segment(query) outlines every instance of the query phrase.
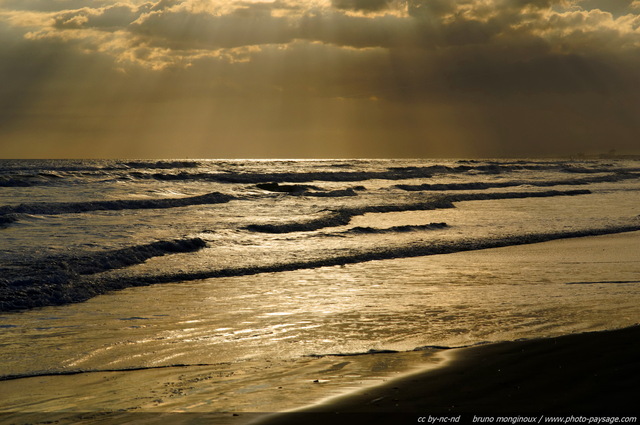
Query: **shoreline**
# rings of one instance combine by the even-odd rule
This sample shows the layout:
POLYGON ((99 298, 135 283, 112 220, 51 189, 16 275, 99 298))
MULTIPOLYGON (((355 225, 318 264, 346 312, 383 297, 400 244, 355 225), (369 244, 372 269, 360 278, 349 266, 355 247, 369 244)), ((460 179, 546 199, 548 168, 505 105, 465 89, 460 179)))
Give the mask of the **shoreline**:
MULTIPOLYGON (((598 315, 591 327, 562 327, 563 336, 554 336, 546 325, 541 333, 511 333, 508 328, 517 324, 509 322, 491 343, 477 346, 445 341, 437 344, 450 347, 436 352, 453 361, 426 374, 427 362, 422 358, 417 366, 377 380, 346 385, 344 391, 337 387, 337 376, 358 374, 351 357, 327 357, 320 366, 302 362, 296 369, 269 366, 269 371, 260 381, 248 377, 241 386, 229 386, 234 377, 224 378, 219 374, 228 370, 217 367, 108 371, 70 376, 41 376, 0 383, 7 397, 4 411, 0 412, 0 423, 30 423, 55 420, 59 423, 198 423, 234 425, 248 424, 347 423, 414 424, 418 418, 433 416, 452 417, 462 415, 462 422, 476 415, 552 415, 562 411, 556 407, 540 407, 530 403, 551 389, 557 392, 559 380, 565 385, 565 413, 575 415, 600 414, 611 416, 635 413, 628 399, 639 393, 634 386, 640 376, 638 363, 640 327, 635 307, 623 311, 620 298, 615 308, 630 320, 609 325, 610 313, 598 315), (504 391, 505 385, 487 380, 494 377, 488 367, 501 369, 502 378, 517 386, 534 377, 539 385, 533 389, 526 387, 510 394, 504 391), (556 370, 547 373, 538 363, 549 366, 548 355, 561 354, 552 366, 569 364, 576 372, 570 378, 556 370), (627 394, 611 402, 610 389, 627 381, 627 394), (425 404, 425 390, 431 391, 430 400, 454 399, 454 406, 425 404), (613 365, 619 366, 621 379, 598 372, 613 365), (467 402, 475 395, 481 406, 458 404, 461 393, 467 402), (511 361, 509 370, 496 365, 506 358, 511 361), (580 401, 585 390, 596 400, 580 401), (521 397, 526 396, 515 409, 510 402, 521 397), (249 394, 242 404, 236 398, 249 394), (482 370, 473 370, 473 365, 480 365, 482 370), (466 364, 472 371, 459 369, 466 364), (463 376, 451 371, 462 370, 463 376), (594 371, 601 377, 591 378, 594 371)), ((514 276, 494 273, 507 263, 516 264, 542 282, 561 271, 565 274, 555 282, 568 290, 602 290, 604 295, 617 286, 612 279, 628 286, 637 280, 637 233, 622 234, 554 241, 545 243, 460 253, 455 267, 474 270, 477 264, 484 264, 490 277, 511 280, 514 276), (590 264, 578 274, 579 267, 566 264, 590 264), (531 265, 543 264, 545 273, 538 275, 539 269, 531 265)), ((411 350, 371 356, 371 363, 359 369, 371 371, 375 362, 391 368, 411 350)), ((402 270, 408 267, 419 268, 418 260, 402 259, 392 268, 386 263, 386 270, 402 270)), ((451 257, 434 256, 428 259, 434 270, 451 263, 451 257)), ((565 316, 570 313, 562 292, 546 292, 544 296, 559 298, 565 316)), ((597 302, 580 306, 586 312, 600 308, 597 302)), ((257 362, 236 369, 247 373, 257 362)), ((622 291, 633 302, 635 291, 622 291)), ((150 317, 148 312, 138 312, 139 316, 150 317)), ((531 298, 543 292, 533 291, 531 298)))
POLYGON ((572 334, 556 337, 499 342, 440 350, 447 359, 441 366, 428 365, 420 371, 389 380, 382 384, 363 388, 288 412, 213 412, 122 410, 77 412, 0 412, 0 423, 106 423, 110 424, 131 423, 158 424, 162 423, 228 425, 311 425, 382 424, 450 423, 637 423, 640 410, 638 403, 640 375, 640 324, 625 328, 572 334))
POLYGON ((604 417, 637 416, 640 411, 638 404, 640 372, 640 325, 621 329, 573 334, 551 338, 501 342, 450 350, 454 358, 441 367, 398 378, 371 388, 365 388, 322 404, 313 405, 296 411, 271 415, 252 423, 263 425, 312 424, 329 423, 333 425, 360 423, 414 423, 424 417, 458 418, 462 423, 478 422, 476 415, 491 418, 498 416, 533 416, 544 419, 545 415, 561 415, 577 417, 604 417))

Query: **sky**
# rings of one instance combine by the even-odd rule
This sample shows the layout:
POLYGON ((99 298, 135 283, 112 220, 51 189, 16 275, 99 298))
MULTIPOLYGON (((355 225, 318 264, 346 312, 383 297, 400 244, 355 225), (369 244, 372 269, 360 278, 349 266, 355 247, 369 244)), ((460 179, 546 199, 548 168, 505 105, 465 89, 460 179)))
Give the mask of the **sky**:
POLYGON ((510 157, 596 154, 614 150, 618 153, 640 153, 640 0, 32 0, 0 0, 0 158, 375 158, 510 157))

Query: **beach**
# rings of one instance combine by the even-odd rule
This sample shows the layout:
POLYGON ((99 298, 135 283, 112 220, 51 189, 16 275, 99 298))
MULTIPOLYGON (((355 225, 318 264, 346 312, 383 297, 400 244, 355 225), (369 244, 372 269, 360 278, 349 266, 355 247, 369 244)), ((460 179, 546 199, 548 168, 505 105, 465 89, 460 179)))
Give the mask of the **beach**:
MULTIPOLYGON (((474 417, 502 417, 517 415, 632 416, 637 413, 640 344, 638 340, 640 326, 628 326, 618 330, 560 330, 557 337, 526 337, 527 333, 504 333, 504 342, 473 343, 469 346, 423 347, 416 351, 365 353, 357 355, 328 355, 301 358, 283 363, 276 360, 239 362, 233 365, 209 364, 143 368, 136 370, 116 367, 76 373, 54 373, 0 381, 2 423, 34 423, 53 420, 57 423, 206 423, 216 424, 415 423, 421 417, 460 417, 462 421, 472 421, 474 417)), ((424 258, 433 266, 439 262, 455 262, 461 270, 482 264, 485 270, 498 270, 508 261, 518 263, 531 274, 536 270, 532 266, 544 267, 553 275, 570 263, 572 281, 564 277, 566 288, 596 288, 600 291, 637 285, 632 279, 636 272, 638 232, 573 239, 424 258), (615 268, 618 280, 605 280, 615 268), (585 276, 590 276, 593 282, 585 282, 585 276)), ((637 318, 631 309, 629 320, 637 318)), ((596 328, 607 329, 605 325, 591 325, 596 328)))
POLYGON ((462 423, 494 421, 499 417, 528 418, 555 417, 637 417, 640 373, 640 346, 639 342, 640 326, 612 331, 594 332, 552 338, 509 342, 452 350, 451 359, 445 366, 391 381, 381 386, 370 388, 303 410, 273 417, 258 423, 266 425, 284 424, 357 423, 416 423, 420 417, 445 418, 459 417, 462 423))
MULTIPOLYGON (((513 423, 637 423, 640 368, 638 361, 640 357, 640 325, 617 330, 592 332, 549 338, 498 343, 443 351, 447 360, 439 367, 430 366, 428 370, 389 380, 384 384, 360 389, 305 408, 283 413, 182 411, 108 410, 97 412, 2 412, 0 418, 1 423, 167 423, 281 425, 316 424, 380 424, 508 422, 513 423)), ((162 380, 162 373, 154 373, 159 384, 162 380)), ((146 374, 147 381, 155 376, 146 374)), ((281 391, 274 387, 271 392, 281 391)))
POLYGON ((0 405, 1 423, 196 423, 242 425, 261 420, 334 422, 337 410, 348 423, 414 423, 431 415, 534 413, 626 413, 623 385, 632 372, 633 341, 640 315, 638 164, 632 161, 613 162, 418 160, 234 161, 205 160, 160 162, 84 161, 5 161, 0 215, 6 219, 0 230, 0 405), (613 365, 623 368, 621 379, 606 370, 613 365), (563 350, 547 349, 551 340, 563 350), (549 393, 556 404, 539 398, 549 393))

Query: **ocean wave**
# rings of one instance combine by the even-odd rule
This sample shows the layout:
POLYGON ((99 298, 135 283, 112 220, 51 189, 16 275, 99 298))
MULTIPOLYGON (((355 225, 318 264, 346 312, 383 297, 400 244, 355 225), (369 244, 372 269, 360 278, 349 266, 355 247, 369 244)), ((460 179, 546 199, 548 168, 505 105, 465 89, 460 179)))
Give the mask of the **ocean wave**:
POLYGON ((387 228, 359 227, 360 226, 349 229, 341 233, 370 234, 376 234, 399 233, 419 231, 430 230, 437 230, 449 227, 446 223, 443 222, 439 223, 432 223, 424 225, 410 225, 394 226, 387 228))
POLYGON ((20 216, 21 215, 13 213, 9 213, 7 214, 0 214, 0 228, 6 227, 10 224, 19 220, 20 216))
POLYGON ((349 357, 366 356, 382 354, 393 354, 415 352, 440 351, 464 348, 486 344, 486 342, 481 342, 475 344, 455 346, 429 345, 420 346, 410 350, 400 351, 388 349, 371 349, 366 351, 360 352, 336 353, 323 353, 325 354, 314 353, 305 355, 304 357, 318 358, 333 357, 349 357))
POLYGON ((476 165, 459 165, 455 166, 441 165, 390 167, 385 170, 376 171, 348 170, 326 171, 288 172, 188 172, 184 171, 177 173, 149 173, 133 171, 128 176, 139 179, 153 179, 163 181, 209 181, 221 183, 270 184, 289 182, 290 183, 305 183, 315 181, 346 182, 350 181, 383 180, 397 180, 423 178, 429 178, 435 175, 472 173, 489 174, 497 174, 516 171, 554 171, 578 174, 584 174, 640 171, 635 169, 616 168, 612 165, 604 165, 596 164, 592 167, 578 166, 561 162, 555 163, 492 163, 476 165))
POLYGON ((225 203, 237 198, 232 196, 216 192, 191 197, 160 199, 124 200, 91 201, 83 202, 62 202, 58 203, 52 202, 32 203, 28 203, 12 206, 10 205, 0 206, 0 215, 20 213, 29 214, 55 214, 78 213, 102 210, 150 209, 157 209, 179 207, 193 205, 225 203))
POLYGON ((226 172, 212 173, 191 173, 183 172, 174 174, 162 173, 144 173, 134 172, 130 173, 132 177, 143 179, 154 179, 164 181, 180 181, 188 180, 209 181, 221 183, 240 183, 245 184, 270 183, 281 183, 285 182, 296 183, 303 183, 315 181, 346 182, 376 179, 391 180, 399 180, 411 178, 429 178, 433 175, 432 167, 417 167, 413 169, 398 169, 382 171, 325 171, 303 172, 248 173, 230 173, 226 172))
MULTIPOLYGON (((134 178, 164 180, 201 180, 228 183, 297 182, 324 181, 359 181, 373 179, 394 180, 416 178, 427 178, 435 174, 458 174, 462 173, 495 174, 517 171, 554 171, 577 174, 586 174, 610 172, 639 172, 640 168, 629 168, 617 163, 559 161, 493 161, 459 160, 457 165, 433 164, 390 167, 386 169, 365 171, 357 169, 372 163, 379 167, 386 161, 352 160, 341 163, 332 163, 332 171, 268 172, 242 171, 244 164, 237 162, 186 160, 167 160, 151 161, 141 160, 127 161, 103 160, 1 160, 3 170, 0 170, 0 186, 2 186, 2 176, 19 178, 28 177, 34 173, 51 173, 64 172, 76 177, 116 172, 122 177, 127 175, 134 178), (217 171, 199 172, 195 168, 217 169, 217 171), (233 170, 223 169, 232 166, 233 170), (158 169, 162 172, 152 172, 158 169), (163 171, 176 171, 172 173, 163 171)), ((274 165, 287 163, 292 161, 269 161, 274 165)))
POLYGON ((491 237, 477 240, 447 241, 432 243, 425 245, 414 245, 405 247, 383 248, 351 254, 315 260, 276 264, 264 266, 231 268, 187 273, 181 273, 152 276, 141 276, 136 279, 139 284, 148 284, 187 281, 211 278, 251 275, 266 273, 299 270, 359 263, 378 260, 416 257, 485 249, 543 242, 560 239, 602 235, 636 231, 640 231, 640 225, 626 225, 582 230, 527 234, 502 237, 491 237))
POLYGON ((256 187, 263 190, 272 192, 287 193, 293 193, 293 194, 306 192, 312 189, 315 190, 321 190, 319 187, 310 185, 282 185, 276 182, 270 182, 268 183, 260 183, 256 184, 256 187))
POLYGON ((429 210, 454 207, 453 203, 446 199, 438 199, 427 202, 389 205, 378 205, 362 207, 346 208, 330 212, 323 216, 315 219, 302 221, 297 221, 285 223, 250 225, 244 228, 250 231, 268 233, 287 233, 319 230, 323 228, 340 226, 348 224, 354 216, 362 215, 367 213, 384 212, 394 212, 422 210, 429 210))
POLYGON ((0 176, 0 187, 29 187, 39 183, 40 182, 36 182, 29 178, 20 178, 8 177, 0 176))
POLYGON ((370 349, 370 350, 363 352, 339 353, 315 354, 310 354, 303 356, 306 357, 318 358, 331 357, 350 357, 370 355, 383 354, 395 354, 400 353, 400 351, 387 349, 370 349))
MULTIPOLYGON (((76 273, 71 273, 58 267, 59 274, 46 273, 47 280, 25 280, 9 282, 6 278, 0 280, 0 311, 17 310, 84 301, 94 296, 128 287, 209 279, 223 277, 234 277, 345 265, 380 260, 417 257, 511 246, 537 243, 560 239, 639 231, 640 224, 579 230, 491 237, 472 240, 442 241, 417 245, 372 249, 324 258, 302 261, 286 262, 260 266, 235 267, 187 272, 166 273, 156 275, 150 274, 127 277, 95 274, 101 269, 108 270, 113 267, 98 254, 87 264, 80 260, 76 266, 71 262, 65 262, 76 273), (83 276, 78 273, 83 270, 93 274, 89 276, 83 276)), ((186 249, 199 250, 205 243, 200 240, 186 243, 186 249)), ((126 248, 114 257, 124 260, 120 263, 124 266, 130 256, 126 248)), ((169 252, 182 252, 178 247, 173 251, 165 247, 158 250, 158 255, 163 255, 169 252)), ((136 261, 144 261, 144 253, 136 261)))
POLYGON ((201 363, 185 364, 179 363, 181 364, 160 365, 152 366, 143 366, 119 368, 91 369, 58 370, 40 371, 36 371, 27 373, 15 374, 0 375, 0 381, 6 381, 30 378, 60 376, 70 376, 83 374, 100 373, 128 372, 148 370, 177 368, 198 367, 217 366, 217 364, 211 363, 201 363))
POLYGON ((160 241, 113 250, 96 252, 89 254, 62 255, 50 256, 43 259, 32 268, 32 270, 40 270, 46 273, 58 269, 73 274, 83 275, 92 274, 141 263, 150 258, 173 253, 190 252, 196 251, 206 246, 206 242, 199 238, 181 239, 160 241))
POLYGON ((0 187, 27 187, 47 185, 51 184, 54 181, 64 179, 64 177, 54 172, 50 173, 45 173, 41 172, 36 175, 32 174, 26 175, 8 175, 0 176, 0 187))
POLYGON ((68 173, 75 176, 88 175, 98 175, 111 172, 127 172, 133 170, 158 170, 181 169, 191 169, 203 166, 202 161, 190 160, 161 160, 157 161, 135 160, 129 161, 107 160, 0 160, 5 172, 27 174, 36 173, 42 175, 50 173, 68 173))
POLYGON ((97 160, 93 161, 81 160, 2 160, 2 164, 6 170, 13 172, 20 172, 33 173, 36 169, 38 173, 50 171, 55 172, 68 172, 72 173, 81 172, 96 172, 112 170, 120 170, 128 168, 115 162, 107 160, 97 160))
POLYGON ((361 207, 347 208, 332 211, 316 219, 272 224, 255 224, 244 227, 249 231, 265 233, 283 233, 315 231, 323 228, 347 225, 353 217, 370 213, 377 213, 432 210, 437 209, 454 208, 454 202, 477 200, 493 200, 538 197, 570 196, 590 194, 589 190, 573 190, 569 191, 512 192, 498 193, 476 193, 443 195, 430 201, 417 203, 378 205, 361 207))
POLYGON ((545 181, 519 180, 512 181, 490 182, 453 183, 441 184, 430 184, 410 185, 402 184, 394 186, 405 191, 435 191, 458 190, 480 190, 494 188, 499 188, 523 186, 548 187, 566 185, 586 185, 594 183, 611 182, 617 182, 632 179, 640 178, 640 174, 632 173, 617 173, 603 176, 569 179, 545 181))
POLYGON ((271 182, 269 183, 262 183, 256 184, 256 187, 260 189, 272 192, 285 193, 296 196, 327 197, 336 197, 357 196, 356 190, 364 190, 364 188, 360 186, 355 188, 351 188, 326 191, 316 186, 310 185, 300 185, 302 184, 286 185, 280 184, 276 182, 271 182))
POLYGON ((278 224, 257 224, 246 226, 245 229, 255 232, 268 233, 286 233, 306 231, 312 231, 328 227, 334 227, 348 224, 354 214, 349 211, 340 211, 336 212, 332 212, 322 217, 311 220, 278 224))
POLYGON ((299 196, 320 197, 343 197, 358 196, 355 190, 351 188, 346 189, 341 189, 329 191, 308 191, 298 194, 299 196))
POLYGON ((87 285, 79 292, 77 282, 80 277, 142 263, 151 258, 176 253, 194 252, 206 246, 206 242, 199 238, 184 239, 161 241, 114 250, 87 254, 50 256, 36 261, 32 264, 21 265, 17 262, 10 267, 0 270, 3 276, 0 280, 0 311, 28 308, 46 305, 57 305, 81 301, 110 290, 99 286, 87 285))
POLYGON ((427 244, 375 249, 318 259, 280 263, 262 266, 237 267, 189 272, 170 273, 158 275, 146 275, 128 278, 124 280, 116 277, 95 277, 100 287, 107 288, 114 286, 119 288, 125 284, 129 286, 140 286, 156 284, 198 280, 223 277, 232 277, 291 271, 324 267, 339 266, 381 260, 427 256, 511 246, 537 243, 560 239, 603 235, 636 231, 640 231, 640 225, 627 225, 579 230, 491 237, 471 240, 433 242, 427 244))
POLYGON ((185 160, 173 160, 169 161, 165 160, 161 160, 159 161, 130 161, 123 163, 123 165, 130 168, 143 169, 162 169, 185 168, 196 168, 202 165, 199 161, 185 160))
POLYGON ((552 191, 522 192, 487 193, 478 193, 456 194, 446 195, 446 198, 452 202, 470 201, 479 200, 494 200, 511 199, 534 198, 548 197, 565 196, 574 196, 591 194, 591 190, 570 190, 566 191, 550 190, 552 191))

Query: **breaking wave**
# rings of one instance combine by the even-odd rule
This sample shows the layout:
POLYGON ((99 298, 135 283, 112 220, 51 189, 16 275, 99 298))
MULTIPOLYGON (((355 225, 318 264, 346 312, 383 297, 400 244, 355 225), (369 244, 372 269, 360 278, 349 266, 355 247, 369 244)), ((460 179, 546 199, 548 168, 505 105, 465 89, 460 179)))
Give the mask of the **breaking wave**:
POLYGON ((135 276, 102 275, 98 273, 144 262, 148 258, 172 253, 197 251, 207 244, 199 238, 171 241, 163 241, 106 252, 74 257, 52 257, 28 266, 31 275, 25 277, 25 270, 10 269, 2 270, 4 278, 0 279, 0 311, 20 310, 50 305, 58 305, 83 301, 101 294, 129 287, 226 277, 243 276, 345 265, 380 260, 416 257, 536 243, 560 239, 639 231, 640 225, 628 225, 580 230, 539 233, 482 238, 473 240, 442 241, 395 247, 384 247, 336 255, 324 258, 270 264, 259 266, 247 266, 157 274, 143 274, 135 276))
MULTIPOLYGON (((176 253, 194 252, 206 246, 206 242, 199 238, 166 241, 161 241, 114 250, 81 255, 51 256, 23 266, 16 264, 9 268, 0 269, 3 276, 0 280, 0 311, 29 308, 47 305, 57 305, 81 301, 119 287, 113 283, 108 287, 97 285, 85 285, 80 287, 77 283, 80 277, 142 263, 151 258, 176 253)), ((121 282, 120 287, 132 286, 121 282)))
POLYGON ((393 167, 380 171, 358 171, 344 170, 336 171, 280 172, 265 173, 257 172, 188 172, 184 171, 177 173, 146 173, 133 171, 129 173, 129 178, 144 179, 153 179, 163 181, 208 181, 222 183, 264 184, 291 183, 306 183, 314 181, 343 182, 374 180, 401 180, 406 179, 429 178, 435 175, 472 173, 481 174, 498 174, 516 171, 553 171, 576 174, 588 174, 612 172, 623 173, 640 171, 636 168, 620 168, 599 165, 591 167, 579 166, 563 163, 491 163, 483 165, 464 165, 452 166, 440 165, 393 167))
POLYGON ((369 234, 378 234, 397 233, 418 231, 431 230, 436 230, 443 229, 449 227, 446 223, 442 222, 440 223, 432 223, 424 225, 411 225, 393 226, 388 228, 356 227, 349 229, 341 233, 369 234))
POLYGON ((603 176, 569 179, 545 181, 531 181, 523 180, 496 182, 481 182, 459 183, 435 184, 405 185, 406 184, 395 185, 397 188, 408 191, 435 191, 458 190, 479 190, 493 188, 500 188, 520 186, 527 186, 546 187, 566 185, 586 185, 594 183, 611 182, 617 182, 632 179, 640 178, 640 175, 635 173, 617 173, 603 176))
POLYGON ((314 354, 305 355, 305 357, 319 358, 330 357, 352 357, 369 355, 384 354, 396 354, 400 352, 396 350, 382 349, 371 349, 364 352, 340 353, 314 354))
POLYGON ((133 161, 125 162, 123 165, 130 168, 141 169, 162 169, 185 168, 196 168, 201 166, 201 162, 197 161, 185 160, 173 160, 169 161, 165 160, 159 161, 133 161))
POLYGON ((302 183, 316 181, 345 182, 371 180, 369 179, 399 180, 411 178, 430 178, 433 174, 433 167, 417 167, 413 169, 393 169, 385 171, 337 171, 262 173, 189 173, 183 172, 175 174, 157 173, 131 173, 131 177, 146 179, 150 178, 163 181, 190 180, 210 181, 221 183, 242 183, 246 184, 269 183, 281 183, 285 182, 302 183))
POLYGON ((0 175, 0 187, 30 187, 34 186, 47 185, 64 178, 65 177, 54 171, 55 172, 40 172, 36 174, 20 175, 0 175))
POLYGON ((62 376, 70 376, 83 374, 98 373, 129 372, 136 371, 160 369, 195 367, 216 366, 215 364, 203 363, 197 363, 193 364, 172 364, 168 365, 146 366, 106 369, 86 369, 64 370, 41 371, 19 374, 0 375, 0 381, 6 381, 39 377, 62 376))
POLYGON ((328 191, 307 191, 297 194, 301 196, 320 197, 341 197, 358 196, 354 189, 350 188, 348 189, 344 189, 328 191))
POLYGON ((19 220, 19 215, 17 214, 10 213, 8 214, 0 214, 0 228, 6 227, 10 224, 19 220))
POLYGON ((315 190, 320 190, 320 188, 316 186, 308 185, 282 185, 276 182, 272 182, 268 183, 260 183, 256 184, 256 187, 263 190, 272 192, 289 193, 294 194, 303 193, 308 191, 312 189, 315 190))
POLYGON ((27 214, 55 214, 78 213, 103 210, 151 209, 171 208, 194 205, 225 203, 237 198, 232 196, 223 194, 216 192, 203 195, 181 198, 157 199, 92 201, 84 202, 55 202, 29 203, 12 206, 10 205, 0 206, 0 216, 10 214, 20 213, 27 214))
POLYGON ((155 284, 200 280, 223 277, 231 277, 255 275, 265 273, 271 273, 345 265, 380 260, 417 257, 494 248, 537 243, 560 239, 603 235, 636 231, 640 231, 640 225, 629 225, 578 230, 484 238, 473 240, 447 241, 416 245, 368 250, 325 258, 302 261, 287 262, 261 266, 236 267, 188 272, 171 273, 156 275, 143 275, 125 279, 110 277, 97 277, 89 283, 79 281, 76 290, 83 295, 87 286, 102 288, 104 292, 117 289, 121 289, 127 286, 143 286, 155 284))
POLYGON ((336 197, 357 196, 356 190, 365 190, 365 187, 360 186, 353 188, 326 191, 316 186, 308 185, 282 185, 275 182, 263 183, 256 184, 257 188, 271 192, 286 193, 290 195, 300 196, 323 197, 336 197))
MULTIPOLYGON (((483 200, 586 195, 590 190, 515 189, 504 193, 473 191, 490 187, 576 185, 640 178, 640 170, 620 167, 619 163, 511 162, 448 162, 442 166, 431 162, 359 161, 308 163, 267 161, 263 164, 172 160, 168 161, 56 161, 12 162, 0 172, 0 185, 19 187, 51 182, 50 186, 25 190, 4 190, 15 205, 0 205, 0 230, 8 236, 0 270, 0 312, 83 301, 97 295, 131 286, 307 269, 397 258, 421 256, 546 241, 553 239, 640 230, 640 226, 610 227, 592 230, 574 230, 578 225, 567 224, 564 232, 524 234, 531 229, 545 229, 542 225, 500 228, 507 236, 472 240, 469 235, 447 231, 447 223, 412 224, 394 221, 386 228, 348 226, 354 217, 370 213, 386 213, 454 208, 457 202, 483 200), (215 223, 216 234, 212 239, 220 242, 219 254, 232 245, 231 259, 198 261, 200 256, 184 256, 187 263, 181 269, 171 260, 166 268, 152 270, 145 267, 122 270, 158 256, 198 251, 207 245, 202 239, 173 239, 202 227, 203 221, 215 223), (161 187, 164 193, 174 193, 198 187, 202 192, 221 189, 201 189, 210 182, 243 184, 227 193, 213 192, 204 195, 153 199, 129 199, 124 195, 112 200, 89 201, 82 196, 105 187, 106 193, 152 193, 161 187), (141 209, 168 209, 162 212, 136 216, 130 227, 121 220, 107 220, 89 215, 79 220, 62 216, 31 225, 8 227, 33 215, 58 215, 99 211, 137 210, 141 209), (324 189, 312 181, 341 182, 414 179, 455 173, 466 174, 460 183, 390 186, 401 181, 385 184, 372 181, 372 189, 347 183, 324 189), (439 230, 435 237, 453 241, 425 242, 426 234, 397 240, 411 239, 411 245, 370 245, 395 233, 439 230), (142 242, 122 249, 88 252, 86 246, 98 247, 102 243, 137 234, 141 228, 142 242), (550 170, 554 173, 525 173, 541 180, 519 180, 519 174, 505 175, 503 182, 494 182, 480 176, 521 170, 550 170), (197 212, 194 217, 173 207, 226 203, 232 200, 242 201, 227 206, 197 212), (241 259, 245 244, 265 254, 256 266, 254 262, 229 263, 236 257, 241 259), (296 237, 315 237, 310 257, 304 250, 289 255, 289 249, 297 249, 296 237), (246 232, 281 234, 293 232, 311 232, 327 228, 324 232, 268 238, 268 243, 262 244, 260 235, 246 232), (410 190, 451 190, 447 193, 412 195, 396 189, 410 190), (322 251, 323 237, 345 237, 347 248, 333 240, 327 240, 329 250, 322 251), (46 252, 66 252, 59 255, 44 256, 38 244, 48 245, 46 252), (75 184, 87 182, 91 185, 77 192, 75 184), (176 188, 153 180, 179 182, 176 188), (36 202, 32 200, 71 201, 77 202, 36 202), (358 238, 367 242, 357 249, 358 238), (557 173, 571 173, 562 180, 557 173), (303 217, 300 211, 316 211, 303 217), (163 239, 146 245, 143 241, 163 239), (10 246, 12 239, 17 241, 16 248, 10 246)), ((614 220, 605 223, 622 223, 614 220)))
POLYGON ((511 199, 536 198, 562 196, 573 196, 591 194, 591 190, 575 190, 561 191, 554 190, 550 191, 530 192, 516 192, 494 193, 478 193, 458 194, 446 195, 446 198, 452 202, 470 201, 479 200, 492 200, 511 199))
POLYGON ((182 273, 157 276, 140 277, 138 281, 143 284, 161 283, 205 279, 215 277, 224 277, 250 275, 264 273, 297 270, 358 263, 378 260, 415 257, 450 253, 536 243, 559 239, 602 235, 636 231, 640 230, 640 225, 630 225, 561 232, 539 233, 524 235, 517 235, 500 238, 490 238, 467 241, 439 242, 421 246, 399 247, 384 249, 384 248, 347 255, 315 260, 278 264, 267 266, 232 268, 189 273, 182 273))
POLYGON ((267 233, 282 233, 301 232, 318 230, 323 228, 347 225, 353 217, 370 213, 376 213, 430 210, 448 208, 454 208, 454 202, 477 200, 493 200, 538 197, 570 196, 590 194, 590 190, 572 190, 570 191, 519 192, 493 193, 477 193, 445 195, 430 201, 417 203, 382 205, 348 208, 333 211, 321 217, 310 220, 273 224, 255 224, 244 227, 248 231, 267 233))
POLYGON ((300 222, 293 222, 281 224, 262 224, 250 225, 246 227, 247 230, 255 232, 270 233, 285 233, 305 231, 312 231, 328 227, 334 227, 348 224, 354 214, 348 211, 341 211, 337 212, 333 212, 317 219, 300 222))
POLYGON ((322 228, 333 227, 347 225, 351 221, 352 217, 368 213, 372 213, 430 210, 444 208, 453 208, 454 206, 452 202, 446 199, 439 199, 431 201, 418 203, 388 205, 382 205, 350 208, 346 208, 331 212, 322 217, 316 219, 299 222, 293 222, 278 224, 270 224, 250 225, 246 227, 247 230, 265 233, 286 233, 318 230, 322 228))
MULTIPOLYGON (((30 161, 9 160, 3 162, 7 169, 0 170, 0 187, 23 187, 52 184, 55 180, 72 179, 78 184, 91 177, 106 177, 110 179, 135 180, 182 181, 205 181, 223 183, 245 183, 250 184, 291 182, 302 183, 315 181, 344 182, 378 179, 385 180, 397 180, 421 178, 429 178, 435 175, 458 174, 474 175, 479 174, 491 175, 522 171, 551 171, 574 174, 616 173, 639 172, 638 168, 626 168, 614 163, 609 164, 584 162, 506 161, 496 162, 458 161, 458 165, 431 165, 389 167, 375 170, 358 170, 359 164, 367 164, 367 161, 332 164, 333 169, 324 171, 290 171, 262 172, 242 167, 240 163, 231 163, 189 160, 147 161, 115 161, 111 160, 81 161, 60 161, 56 160, 38 161, 36 166, 30 161)), ((268 161, 264 163, 279 167, 288 161, 268 161)), ((374 161, 370 163, 380 166, 386 163, 374 161)))
POLYGON ((0 187, 27 187, 32 186, 39 183, 34 181, 30 179, 20 178, 14 178, 0 177, 0 187))
POLYGON ((322 354, 314 353, 303 356, 306 357, 318 358, 333 357, 352 357, 383 354, 395 354, 403 352, 432 351, 440 351, 464 348, 486 344, 486 342, 482 342, 474 344, 454 346, 432 345, 419 346, 411 350, 404 351, 400 351, 388 349, 371 349, 367 351, 361 352, 335 353, 330 353, 322 354))

